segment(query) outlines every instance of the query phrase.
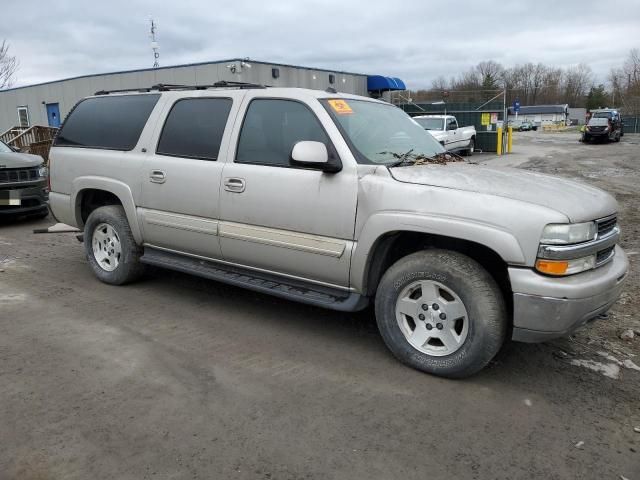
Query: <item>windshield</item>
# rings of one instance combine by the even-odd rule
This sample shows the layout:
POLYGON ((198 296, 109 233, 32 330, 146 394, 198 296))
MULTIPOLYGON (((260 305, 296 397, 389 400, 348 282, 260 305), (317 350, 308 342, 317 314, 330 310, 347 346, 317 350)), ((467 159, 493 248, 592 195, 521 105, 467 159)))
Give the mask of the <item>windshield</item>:
POLYGON ((332 99, 321 101, 327 110, 336 122, 346 139, 356 151, 356 158, 359 163, 390 164, 398 162, 398 155, 403 155, 410 151, 415 155, 431 156, 443 153, 444 149, 435 138, 403 111, 393 105, 363 100, 354 100, 332 99))
POLYGON ((597 112, 592 116, 595 118, 611 118, 612 116, 612 112, 597 112))
POLYGON ((0 153, 9 153, 14 151, 4 143, 0 141, 0 153))
POLYGON ((444 130, 444 120, 439 118, 414 118, 414 120, 422 126, 426 130, 444 130))

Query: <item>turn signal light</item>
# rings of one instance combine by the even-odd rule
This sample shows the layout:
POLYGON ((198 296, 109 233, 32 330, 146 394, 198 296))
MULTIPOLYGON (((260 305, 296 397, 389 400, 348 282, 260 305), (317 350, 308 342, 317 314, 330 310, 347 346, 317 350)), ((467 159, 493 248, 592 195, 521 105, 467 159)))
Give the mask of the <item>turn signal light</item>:
POLYGON ((551 275, 566 275, 569 265, 569 261, 555 261, 540 259, 538 259, 536 263, 536 268, 539 272, 551 275))
POLYGON ((539 272, 550 275, 558 276, 575 274, 578 273, 593 269, 596 267, 596 256, 591 254, 590 256, 568 260, 558 260, 538 259, 536 262, 536 268, 539 272))

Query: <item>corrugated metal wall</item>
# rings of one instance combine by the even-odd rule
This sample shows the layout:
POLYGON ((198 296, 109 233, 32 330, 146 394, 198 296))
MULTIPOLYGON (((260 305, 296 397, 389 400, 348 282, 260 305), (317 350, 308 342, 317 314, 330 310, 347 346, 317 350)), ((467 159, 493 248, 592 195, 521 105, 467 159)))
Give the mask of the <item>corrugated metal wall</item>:
POLYGON ((624 127, 624 133, 640 133, 640 116, 622 116, 622 120, 624 127))
POLYGON ((298 87, 324 90, 331 85, 339 92, 367 95, 367 75, 310 69, 305 67, 271 64, 248 60, 252 68, 244 68, 241 73, 231 73, 227 65, 234 63, 239 64, 241 60, 228 60, 220 62, 171 67, 89 76, 0 91, 0 133, 19 124, 17 108, 21 106, 28 106, 30 125, 47 125, 46 103, 58 103, 62 119, 79 100, 100 90, 108 90, 149 87, 158 83, 195 85, 200 84, 210 84, 220 80, 248 82, 283 87, 298 87), (279 79, 272 78, 272 68, 279 68, 279 79), (329 78, 330 73, 335 76, 335 83, 330 85, 329 78))

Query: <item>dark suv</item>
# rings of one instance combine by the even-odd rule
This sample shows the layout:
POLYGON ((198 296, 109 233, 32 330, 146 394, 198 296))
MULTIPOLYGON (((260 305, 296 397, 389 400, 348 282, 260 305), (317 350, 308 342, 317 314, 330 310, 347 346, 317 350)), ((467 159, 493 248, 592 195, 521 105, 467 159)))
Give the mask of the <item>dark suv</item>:
POLYGON ((586 143, 592 140, 598 140, 596 139, 618 142, 624 134, 622 121, 619 112, 613 109, 599 109, 593 111, 591 116, 584 130, 582 140, 586 143))
POLYGON ((45 217, 49 213, 47 204, 48 196, 47 180, 48 172, 40 156, 16 152, 4 143, 0 141, 0 217, 31 215, 29 216, 45 217))

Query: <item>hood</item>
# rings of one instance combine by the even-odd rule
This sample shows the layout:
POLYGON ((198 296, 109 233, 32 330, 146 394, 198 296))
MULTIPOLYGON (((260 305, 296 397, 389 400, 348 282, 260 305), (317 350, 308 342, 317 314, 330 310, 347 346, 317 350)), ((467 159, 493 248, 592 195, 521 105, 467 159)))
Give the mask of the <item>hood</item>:
POLYGON ((508 198, 549 208, 562 213, 572 222, 587 221, 605 217, 617 212, 617 203, 611 195, 597 188, 563 178, 512 168, 456 163, 443 165, 427 165, 390 168, 392 177, 401 182, 433 186, 474 192, 508 198))
POLYGON ((588 126, 608 126, 609 122, 610 121, 606 118, 599 118, 601 117, 595 118, 596 117, 589 119, 588 126))
POLYGON ((40 165, 44 162, 40 156, 23 153, 13 152, 9 152, 7 153, 0 153, 0 169, 9 168, 23 168, 36 167, 40 165))

